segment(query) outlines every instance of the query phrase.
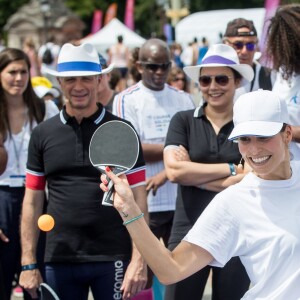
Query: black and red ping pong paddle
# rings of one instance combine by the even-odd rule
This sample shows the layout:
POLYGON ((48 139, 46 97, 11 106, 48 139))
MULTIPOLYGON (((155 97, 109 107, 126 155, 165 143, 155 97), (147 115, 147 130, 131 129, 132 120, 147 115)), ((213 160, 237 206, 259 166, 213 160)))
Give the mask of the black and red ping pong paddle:
MULTIPOLYGON (((116 175, 120 175, 131 169, 136 164, 139 153, 139 139, 134 129, 128 124, 122 121, 115 120, 104 123, 94 133, 90 142, 89 151, 89 155, 92 165, 100 170, 100 172, 105 173, 105 167, 109 166, 116 175)), ((102 204, 112 206, 113 202, 111 198, 113 184, 109 181, 109 191, 104 194, 102 204)))

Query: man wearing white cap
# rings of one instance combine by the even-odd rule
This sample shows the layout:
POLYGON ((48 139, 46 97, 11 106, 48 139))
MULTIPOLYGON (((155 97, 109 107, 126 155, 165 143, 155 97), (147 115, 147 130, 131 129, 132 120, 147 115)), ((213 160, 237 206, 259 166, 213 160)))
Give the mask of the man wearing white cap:
MULTIPOLYGON (((101 104, 97 102, 97 88, 101 80, 101 75, 106 73, 108 69, 102 69, 96 49, 90 44, 75 46, 66 43, 62 48, 58 58, 57 71, 48 70, 48 72, 57 77, 67 102, 61 112, 42 126, 38 126, 32 133, 29 149, 26 179, 26 192, 23 204, 23 211, 21 223, 22 249, 22 271, 19 283, 30 293, 33 298, 37 298, 36 289, 44 279, 63 300, 86 300, 90 288, 95 299, 128 299, 144 288, 146 281, 146 267, 140 255, 132 244, 124 226, 113 209, 100 204, 103 194, 99 192, 99 173, 90 163, 88 150, 90 139, 97 128, 106 122, 120 119, 105 110, 101 104), (36 262, 35 246, 38 235, 37 220, 42 213, 42 199, 47 181, 49 193, 47 213, 53 216, 55 223, 54 229, 48 233, 45 254, 45 278, 42 278, 36 262)), ((132 190, 142 211, 147 212, 145 185, 145 163, 141 152, 136 164, 128 177, 129 182, 134 186, 132 190)))
MULTIPOLYGON (((243 180, 221 192, 215 197, 198 219, 196 223, 173 252, 167 251, 164 247, 153 235, 142 217, 137 218, 126 227, 146 261, 162 283, 169 284, 180 281, 208 265, 224 266, 231 257, 239 256, 252 282, 251 288, 246 293, 242 299, 274 299, 278 300, 299 299, 300 265, 300 228, 299 224, 300 208, 300 164, 297 160, 290 162, 289 145, 292 139, 292 129, 290 125, 286 104, 273 91, 259 90, 241 96, 235 103, 233 119, 235 126, 229 138, 237 141, 240 153, 253 170, 245 176, 243 180)), ((111 172, 107 172, 107 176, 113 180, 115 188, 114 205, 122 219, 124 210, 132 218, 139 216, 141 212, 130 193, 124 176, 119 178, 111 172)), ((103 191, 108 190, 104 181, 100 186, 103 191)))

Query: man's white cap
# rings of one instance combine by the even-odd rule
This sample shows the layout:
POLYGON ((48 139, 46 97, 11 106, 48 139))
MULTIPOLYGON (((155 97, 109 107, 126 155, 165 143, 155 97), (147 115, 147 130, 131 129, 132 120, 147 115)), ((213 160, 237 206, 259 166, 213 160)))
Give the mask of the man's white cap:
POLYGON ((62 47, 59 54, 57 64, 57 70, 53 70, 45 67, 45 71, 49 74, 58 77, 95 76, 93 75, 104 74, 110 72, 113 66, 109 66, 107 69, 102 69, 99 59, 98 53, 96 49, 93 45, 89 44, 84 44, 77 46, 73 45, 69 43, 65 43, 62 47))
POLYGON ((267 137, 276 135, 282 128, 284 123, 289 124, 289 117, 286 104, 283 100, 280 99, 276 93, 270 91, 259 89, 259 90, 241 95, 236 101, 233 108, 233 116, 234 128, 229 137, 230 141, 242 136, 260 136, 267 137))

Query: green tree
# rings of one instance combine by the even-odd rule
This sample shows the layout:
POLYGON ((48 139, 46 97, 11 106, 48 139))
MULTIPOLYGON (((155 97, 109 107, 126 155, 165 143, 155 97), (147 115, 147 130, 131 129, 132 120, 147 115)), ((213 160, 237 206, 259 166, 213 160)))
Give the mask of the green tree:
POLYGON ((0 31, 3 31, 3 28, 10 16, 18 10, 18 8, 25 4, 29 2, 29 0, 12 0, 14 1, 8 0, 0 0, 0 27, 2 30, 0 31))
MULTIPOLYGON (((134 13, 136 31, 143 36, 147 38, 154 35, 159 36, 162 34, 163 24, 169 21, 165 16, 163 7, 158 5, 156 0, 135 0, 135 15, 134 13)), ((118 5, 117 16, 119 20, 124 21, 124 15, 126 3, 126 0, 117 1, 111 0, 102 1, 96 0, 86 0, 82 1, 74 0, 64 0, 65 4, 87 24, 85 35, 90 32, 94 9, 99 9, 103 11, 104 16, 110 4, 116 2, 118 5)), ((199 1, 190 0, 190 12, 192 13, 200 11, 220 9, 263 7, 265 0, 225 0, 197 0, 199 1)), ((0 0, 0 27, 3 33, 3 28, 9 17, 13 14, 24 4, 30 2, 30 0, 0 0)), ((300 3, 300 0, 281 0, 281 4, 296 3, 300 3)))
POLYGON ((121 1, 117 1, 109 0, 105 1, 93 0, 86 0, 82 1, 74 0, 65 0, 65 5, 69 8, 77 15, 81 18, 83 22, 87 25, 85 34, 89 33, 91 28, 93 16, 94 11, 97 9, 102 10, 103 14, 103 19, 104 21, 105 14, 109 6, 113 3, 117 3, 118 7, 117 12, 117 18, 123 21, 126 2, 125 0, 121 1))
POLYGON ((231 9, 246 8, 250 8, 263 7, 264 5, 264 0, 250 0, 246 1, 242 0, 228 0, 224 1, 222 0, 216 0, 212 1, 210 0, 203 0, 201 1, 189 1, 191 2, 190 7, 190 11, 192 12, 196 12, 209 10, 226 9, 233 8, 231 9))
MULTIPOLYGON (((162 34, 159 32, 160 28, 159 24, 161 17, 161 13, 162 9, 156 4, 156 0, 136 0, 135 3, 135 14, 134 12, 135 26, 139 34, 141 34, 146 37, 150 37, 152 32, 157 32, 155 33, 162 34)), ((65 4, 84 21, 87 25, 87 30, 86 34, 89 33, 91 26, 93 15, 94 9, 100 9, 103 13, 103 17, 105 17, 105 14, 110 4, 117 3, 118 7, 117 12, 117 17, 120 21, 124 22, 124 17, 126 4, 126 0, 119 1, 109 0, 108 1, 90 0, 81 1, 75 0, 66 0, 65 4)))

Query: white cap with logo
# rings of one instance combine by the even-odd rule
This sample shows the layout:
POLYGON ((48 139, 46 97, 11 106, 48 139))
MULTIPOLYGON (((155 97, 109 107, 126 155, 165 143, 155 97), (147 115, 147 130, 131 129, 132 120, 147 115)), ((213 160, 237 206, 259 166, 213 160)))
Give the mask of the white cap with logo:
POLYGON ((260 136, 267 137, 276 135, 281 130, 284 123, 289 124, 289 117, 286 104, 283 100, 281 100, 275 92, 259 89, 259 90, 241 95, 236 101, 233 108, 233 117, 234 127, 228 139, 233 140, 242 136, 260 136))

